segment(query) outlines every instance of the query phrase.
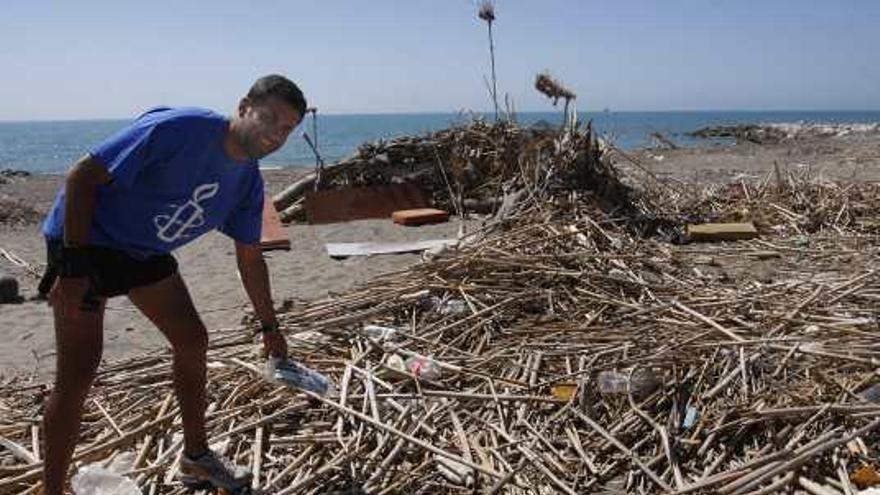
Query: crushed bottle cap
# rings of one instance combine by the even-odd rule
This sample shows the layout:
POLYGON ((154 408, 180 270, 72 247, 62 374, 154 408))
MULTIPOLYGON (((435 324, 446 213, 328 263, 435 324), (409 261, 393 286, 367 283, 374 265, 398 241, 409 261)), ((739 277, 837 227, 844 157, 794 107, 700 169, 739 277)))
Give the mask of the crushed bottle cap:
POLYGON ((563 382, 555 384, 551 388, 551 392, 554 397, 558 399, 565 400, 571 400, 574 396, 577 390, 577 384, 572 382, 563 382))

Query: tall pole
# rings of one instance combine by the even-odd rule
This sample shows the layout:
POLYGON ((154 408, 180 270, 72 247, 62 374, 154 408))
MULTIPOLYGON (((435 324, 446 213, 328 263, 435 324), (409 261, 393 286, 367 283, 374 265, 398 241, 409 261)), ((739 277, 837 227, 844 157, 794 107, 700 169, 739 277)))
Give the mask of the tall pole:
POLYGON ((492 86, 492 93, 495 115, 495 120, 497 123, 499 116, 499 107, 497 97, 497 88, 495 67, 494 46, 492 31, 492 20, 487 21, 489 38, 491 64, 492 86))
POLYGON ((570 98, 566 97, 565 100, 564 107, 563 124, 562 126, 565 130, 565 128, 569 127, 569 110, 570 98))
POLYGON ((499 106, 497 96, 497 83, 495 66, 494 45, 494 41, 492 31, 492 24, 496 17, 492 0, 483 0, 478 13, 478 17, 486 22, 488 26, 488 30, 490 53, 491 71, 492 81, 491 94, 494 106, 495 116, 495 121, 497 124, 499 117, 499 106))
MULTIPOLYGON (((312 114, 312 135, 314 142, 314 146, 317 151, 318 147, 318 141, 317 118, 317 108, 314 107, 310 109, 312 114)), ((316 152, 316 167, 319 166, 319 160, 316 152)))
POLYGON ((310 138, 307 132, 302 133, 303 137, 313 152, 316 160, 315 165, 315 175, 314 190, 318 191, 320 187, 324 165, 323 159, 320 155, 318 148, 317 107, 311 107, 306 109, 306 113, 311 113, 312 117, 312 137, 310 138))

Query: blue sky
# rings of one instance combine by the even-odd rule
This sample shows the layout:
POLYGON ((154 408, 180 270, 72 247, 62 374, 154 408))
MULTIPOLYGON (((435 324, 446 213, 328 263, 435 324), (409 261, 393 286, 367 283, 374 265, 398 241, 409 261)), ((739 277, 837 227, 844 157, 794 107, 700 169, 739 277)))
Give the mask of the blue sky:
MULTIPOLYGON (((283 72, 300 84, 311 102, 323 113, 448 112, 491 108, 483 78, 489 73, 487 34, 474 0, 403 0, 168 1, 82 0, 78 1, 2 0, 0 14, 0 120, 103 118, 126 117, 157 104, 205 106, 229 113, 255 77, 268 72, 283 72)), ((880 2, 869 0, 814 1, 594 0, 497 0, 495 29, 499 92, 509 94, 521 112, 552 108, 532 87, 535 74, 547 69, 578 94, 578 107, 585 110, 831 109, 880 110, 880 2)))

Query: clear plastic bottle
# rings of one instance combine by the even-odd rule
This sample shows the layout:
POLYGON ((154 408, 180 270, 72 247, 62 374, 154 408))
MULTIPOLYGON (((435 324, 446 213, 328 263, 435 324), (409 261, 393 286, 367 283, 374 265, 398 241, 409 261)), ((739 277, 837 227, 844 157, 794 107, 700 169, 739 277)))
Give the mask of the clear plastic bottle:
POLYGON ((629 380, 628 376, 622 373, 614 371, 601 371, 597 378, 598 386, 601 393, 606 394, 622 394, 627 393, 629 386, 629 380))
POLYGON ((405 366, 408 371, 417 377, 427 380, 438 380, 441 376, 442 372, 438 364, 433 360, 429 358, 413 356, 406 359, 405 366))
POLYGON ((450 299, 444 302, 443 302, 439 309, 440 314, 447 316, 458 316, 466 314, 470 311, 465 301, 458 299, 450 299))
POLYGON ((632 393, 637 396, 646 396, 655 390, 660 384, 658 378, 650 369, 645 368, 641 368, 632 373, 626 371, 622 372, 606 370, 599 373, 597 377, 598 387, 601 393, 609 395, 632 393))
POLYGON ((274 357, 267 360, 266 367, 266 372, 267 376, 271 381, 309 391, 324 396, 328 395, 332 390, 332 385, 329 378, 316 371, 310 369, 291 360, 274 357))
POLYGON ((430 296, 422 301, 426 309, 432 310, 444 316, 458 316, 466 314, 470 312, 470 308, 464 300, 453 298, 448 299, 435 296, 430 296))
POLYGON ((399 335, 398 330, 394 328, 370 324, 363 327, 364 334, 371 338, 378 340, 379 342, 394 341, 399 340, 399 335))
POLYGON ((406 365, 404 359, 400 356, 396 354, 390 354, 387 358, 385 362, 386 366, 397 371, 405 372, 407 370, 406 365))
POLYGON ((873 403, 880 403, 880 384, 875 384, 861 391, 859 394, 865 401, 873 403))

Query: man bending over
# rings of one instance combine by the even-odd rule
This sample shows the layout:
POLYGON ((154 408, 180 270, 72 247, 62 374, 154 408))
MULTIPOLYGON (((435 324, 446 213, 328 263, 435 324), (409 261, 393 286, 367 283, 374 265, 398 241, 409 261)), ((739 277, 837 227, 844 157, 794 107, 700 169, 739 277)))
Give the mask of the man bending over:
POLYGON ((171 251, 215 228, 234 239, 237 262, 243 285, 262 324, 264 348, 271 356, 286 357, 288 348, 275 320, 267 268, 259 245, 264 191, 257 161, 280 148, 305 114, 306 100, 294 82, 276 74, 257 79, 231 119, 199 108, 158 108, 148 111, 74 164, 43 226, 48 248, 49 269, 41 287, 50 288, 49 300, 54 312, 57 354, 56 383, 45 407, 45 490, 48 495, 62 495, 79 430, 83 405, 101 359, 103 338, 103 315, 107 298, 124 295, 163 333, 173 347, 174 388, 180 406, 184 432, 184 453, 179 467, 185 484, 208 483, 234 492, 248 485, 250 476, 209 450, 205 431, 207 331, 193 304, 171 251))

